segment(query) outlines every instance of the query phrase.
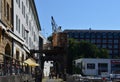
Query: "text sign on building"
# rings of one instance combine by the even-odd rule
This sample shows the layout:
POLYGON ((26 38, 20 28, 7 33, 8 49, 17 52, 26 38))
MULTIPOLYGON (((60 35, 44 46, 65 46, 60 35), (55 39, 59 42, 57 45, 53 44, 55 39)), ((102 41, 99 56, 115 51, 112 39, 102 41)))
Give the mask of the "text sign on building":
POLYGON ((111 60, 111 64, 120 64, 120 60, 111 60))

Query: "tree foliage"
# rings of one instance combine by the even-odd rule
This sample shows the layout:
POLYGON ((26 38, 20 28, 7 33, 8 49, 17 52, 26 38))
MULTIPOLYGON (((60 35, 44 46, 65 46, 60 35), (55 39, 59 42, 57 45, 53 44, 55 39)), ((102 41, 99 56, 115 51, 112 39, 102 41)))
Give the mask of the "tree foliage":
POLYGON ((69 46, 68 50, 69 54, 72 54, 70 55, 74 58, 72 59, 85 58, 108 58, 109 57, 108 52, 107 50, 102 48, 98 48, 97 46, 89 42, 85 41, 81 40, 83 41, 78 41, 74 39, 69 39, 69 46))
POLYGON ((53 40, 52 36, 50 36, 46 39, 51 42, 52 42, 52 38, 53 40))

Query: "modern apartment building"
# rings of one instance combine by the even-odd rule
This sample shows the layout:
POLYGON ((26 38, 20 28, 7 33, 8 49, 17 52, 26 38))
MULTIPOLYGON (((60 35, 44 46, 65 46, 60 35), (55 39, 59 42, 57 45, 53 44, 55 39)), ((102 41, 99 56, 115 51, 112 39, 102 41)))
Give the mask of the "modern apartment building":
POLYGON ((68 34, 68 38, 73 38, 79 41, 84 40, 90 42, 94 44, 99 48, 104 48, 108 50, 109 52, 110 58, 116 58, 120 57, 120 30, 94 30, 90 29, 88 30, 64 30, 64 32, 68 34))

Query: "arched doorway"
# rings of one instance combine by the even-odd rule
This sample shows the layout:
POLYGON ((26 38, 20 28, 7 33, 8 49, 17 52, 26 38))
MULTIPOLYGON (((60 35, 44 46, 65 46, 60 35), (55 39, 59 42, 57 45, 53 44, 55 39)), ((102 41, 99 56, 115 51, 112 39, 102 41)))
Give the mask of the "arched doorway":
POLYGON ((4 58, 4 59, 9 61, 11 59, 8 57, 7 56, 11 56, 11 49, 9 44, 8 43, 5 47, 5 55, 8 55, 6 56, 4 58))
POLYGON ((5 54, 3 58, 4 58, 4 65, 3 63, 4 69, 4 75, 12 73, 11 72, 10 67, 12 66, 10 65, 11 61, 10 63, 11 59, 9 56, 11 56, 11 49, 9 44, 7 42, 7 45, 5 47, 5 54))

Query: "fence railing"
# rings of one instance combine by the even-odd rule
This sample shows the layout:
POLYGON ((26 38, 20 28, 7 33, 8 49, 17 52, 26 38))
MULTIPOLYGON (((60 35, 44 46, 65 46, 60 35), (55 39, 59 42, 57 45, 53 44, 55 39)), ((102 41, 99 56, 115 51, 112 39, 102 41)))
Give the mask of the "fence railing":
POLYGON ((23 62, 24 61, 20 61, 6 54, 4 54, 0 53, 0 56, 4 57, 2 58, 3 60, 4 61, 0 61, 0 76, 12 75, 23 74, 33 74, 30 72, 33 72, 29 70, 31 70, 31 68, 28 64, 23 62))

